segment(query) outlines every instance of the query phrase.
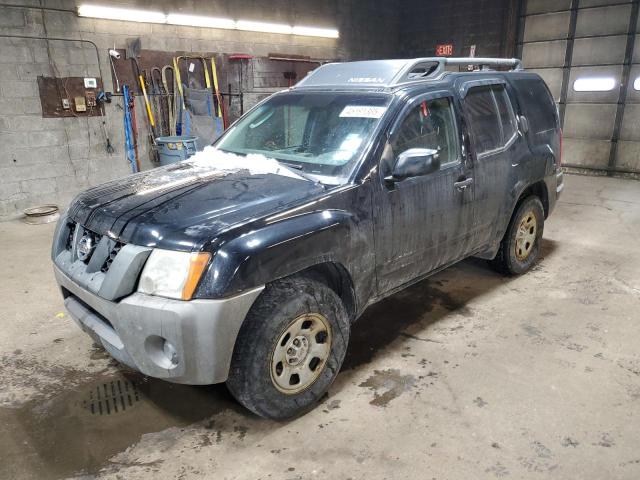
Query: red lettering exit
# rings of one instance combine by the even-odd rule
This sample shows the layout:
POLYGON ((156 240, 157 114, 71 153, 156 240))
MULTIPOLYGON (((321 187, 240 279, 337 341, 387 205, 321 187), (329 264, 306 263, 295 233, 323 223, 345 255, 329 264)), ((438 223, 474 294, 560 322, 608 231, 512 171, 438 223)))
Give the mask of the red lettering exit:
POLYGON ((452 56, 454 47, 453 44, 440 44, 436 45, 436 56, 452 56))

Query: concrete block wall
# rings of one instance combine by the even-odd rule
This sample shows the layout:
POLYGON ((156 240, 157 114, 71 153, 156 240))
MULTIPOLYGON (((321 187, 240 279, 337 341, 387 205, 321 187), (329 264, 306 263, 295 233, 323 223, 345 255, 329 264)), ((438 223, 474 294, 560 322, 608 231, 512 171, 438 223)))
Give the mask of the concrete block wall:
MULTIPOLYGON (((349 0, 334 0, 319 2, 312 0, 236 0, 232 2, 220 0, 186 0, 178 5, 168 0, 118 1, 119 6, 313 26, 338 27, 341 39, 317 38, 80 18, 71 12, 0 6, 0 221, 18 217, 24 208, 52 202, 64 208, 78 192, 90 186, 126 175, 131 171, 124 154, 122 97, 114 97, 104 117, 52 119, 43 119, 36 80, 38 76, 99 76, 101 68, 106 91, 113 91, 107 49, 115 47, 124 48, 128 38, 141 37, 143 49, 200 52, 246 53, 261 56, 272 52, 307 55, 315 58, 336 59, 358 59, 391 56, 397 49, 397 10, 381 1, 349 0), (93 47, 88 43, 3 37, 2 35, 42 36, 88 40, 98 45, 99 60, 93 47), (112 155, 106 152, 107 136, 115 150, 112 155)), ((136 103, 142 169, 152 168, 145 136, 147 127, 142 101, 136 103)), ((42 0, 42 7, 75 10, 76 0, 42 0)), ((40 6, 40 0, 3 0, 4 4, 40 6)), ((102 4, 114 4, 113 0, 105 0, 102 4)))

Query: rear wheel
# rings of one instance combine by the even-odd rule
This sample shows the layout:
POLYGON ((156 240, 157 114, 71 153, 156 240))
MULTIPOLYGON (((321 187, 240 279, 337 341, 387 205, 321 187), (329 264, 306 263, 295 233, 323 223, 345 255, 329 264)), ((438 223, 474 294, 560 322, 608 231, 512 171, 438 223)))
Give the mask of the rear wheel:
POLYGON ((233 355, 227 386, 236 399, 246 407, 261 416, 276 419, 288 418, 309 410, 322 397, 334 380, 344 359, 348 343, 350 323, 347 313, 340 299, 335 292, 321 282, 304 277, 292 277, 269 284, 251 309, 239 333, 233 355))
POLYGON ((530 196, 520 203, 513 216, 506 233, 502 241, 497 255, 490 263, 493 268, 502 273, 513 275, 521 274, 529 270, 535 263, 539 257, 544 224, 544 211, 540 199, 536 196, 530 196))

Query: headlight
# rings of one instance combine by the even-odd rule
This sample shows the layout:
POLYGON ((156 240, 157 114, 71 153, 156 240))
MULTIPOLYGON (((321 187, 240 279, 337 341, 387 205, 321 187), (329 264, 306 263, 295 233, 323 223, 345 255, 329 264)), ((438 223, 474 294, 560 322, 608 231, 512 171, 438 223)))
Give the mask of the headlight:
POLYGON ((210 253, 197 253, 181 252, 158 249, 154 249, 150 255, 144 267, 139 284, 138 291, 142 293, 184 300, 190 300, 208 263, 210 258, 210 253))

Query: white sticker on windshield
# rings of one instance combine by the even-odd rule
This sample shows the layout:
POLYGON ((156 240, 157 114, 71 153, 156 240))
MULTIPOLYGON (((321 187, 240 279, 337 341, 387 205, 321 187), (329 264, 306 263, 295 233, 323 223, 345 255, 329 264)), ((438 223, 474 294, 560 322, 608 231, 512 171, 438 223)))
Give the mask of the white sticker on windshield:
POLYGON ((382 117, 386 110, 387 107, 373 106, 347 105, 342 111, 339 116, 342 117, 367 118, 372 118, 377 119, 382 117))

